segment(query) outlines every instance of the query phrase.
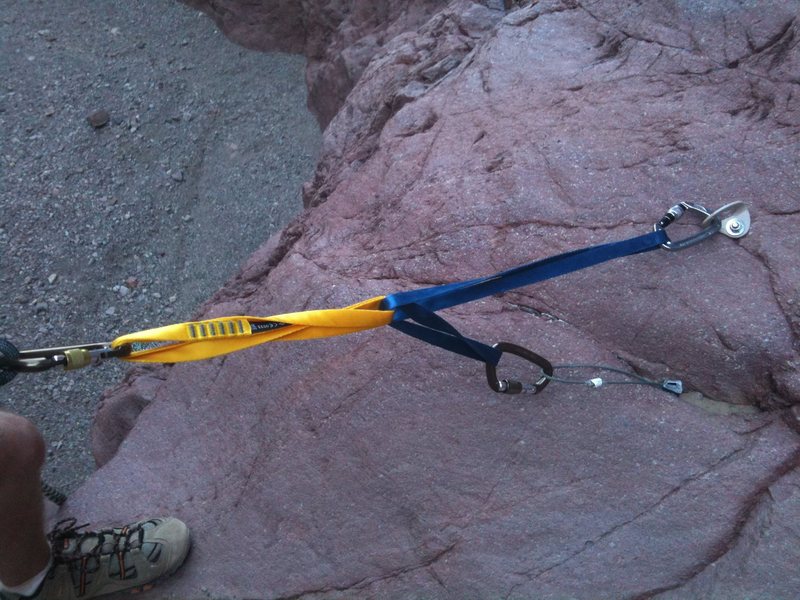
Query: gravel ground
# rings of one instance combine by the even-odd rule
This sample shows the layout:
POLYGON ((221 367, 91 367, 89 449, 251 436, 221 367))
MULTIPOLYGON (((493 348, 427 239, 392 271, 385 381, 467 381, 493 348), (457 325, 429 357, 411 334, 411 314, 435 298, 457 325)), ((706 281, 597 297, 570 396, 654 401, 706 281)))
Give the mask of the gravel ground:
MULTIPOLYGON (((198 305, 234 273, 239 263, 301 209, 300 186, 311 175, 320 142, 320 130, 307 110, 303 57, 249 52, 231 43, 204 16, 172 0, 6 0, 0 4, 0 237, 1 259, 0 334, 23 349, 110 340, 122 333, 191 318, 198 305), (108 112, 108 123, 96 129, 86 118, 99 110, 108 112)), ((0 407, 28 416, 40 427, 50 447, 44 478, 69 493, 94 470, 87 434, 100 394, 124 375, 126 364, 108 360, 104 365, 67 373, 22 374, 0 390, 0 407)))

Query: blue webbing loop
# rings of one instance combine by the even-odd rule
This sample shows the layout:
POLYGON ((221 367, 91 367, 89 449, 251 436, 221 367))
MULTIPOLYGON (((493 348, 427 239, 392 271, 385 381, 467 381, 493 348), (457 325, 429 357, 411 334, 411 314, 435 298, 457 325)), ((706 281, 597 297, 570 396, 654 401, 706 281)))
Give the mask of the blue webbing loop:
POLYGON ((473 359, 496 366, 502 352, 482 343, 463 336, 444 319, 436 315, 434 311, 468 302, 593 266, 609 260, 652 250, 658 248, 669 239, 664 230, 659 230, 625 240, 590 247, 565 253, 520 266, 486 277, 388 295, 381 303, 380 309, 395 311, 391 326, 413 337, 473 359), (410 318, 418 323, 406 322, 410 318))
POLYGON ((606 261, 659 248, 668 238, 662 229, 640 236, 621 241, 594 246, 565 253, 520 266, 487 277, 387 295, 382 302, 381 309, 395 311, 394 321, 403 320, 410 316, 404 310, 405 305, 413 303, 434 311, 450 307, 562 275, 596 265, 606 261))
POLYGON ((444 319, 435 313, 420 305, 413 303, 403 306, 407 313, 416 323, 412 323, 408 321, 393 321, 390 326, 416 338, 461 355, 496 366, 500 359, 502 351, 462 335, 457 329, 444 319))

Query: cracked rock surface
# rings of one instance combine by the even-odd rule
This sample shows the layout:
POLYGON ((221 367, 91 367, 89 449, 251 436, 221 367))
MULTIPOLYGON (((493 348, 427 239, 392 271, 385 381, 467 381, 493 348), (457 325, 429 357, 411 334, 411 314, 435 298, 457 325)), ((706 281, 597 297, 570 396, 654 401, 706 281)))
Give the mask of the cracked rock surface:
MULTIPOLYGON (((480 340, 517 342, 559 363, 611 364, 655 378, 679 378, 697 394, 682 399, 652 388, 625 386, 596 390, 553 383, 539 397, 497 396, 486 387, 482 366, 385 329, 316 342, 268 345, 210 361, 157 369, 130 378, 106 398, 98 419, 96 448, 105 464, 65 507, 99 522, 116 518, 121 504, 138 514, 175 513, 192 526, 196 545, 186 567, 152 594, 156 597, 361 598, 796 598, 798 589, 800 466, 796 236, 800 206, 799 3, 681 2, 596 2, 480 3, 461 0, 429 8, 428 18, 404 32, 396 20, 383 28, 396 34, 376 45, 357 81, 326 129, 318 172, 306 188, 307 211, 256 251, 241 271, 205 305, 204 315, 263 314, 345 305, 370 296, 485 274, 551 254, 646 232, 669 206, 684 199, 713 207, 738 199, 749 203, 753 232, 737 242, 720 236, 683 252, 643 254, 448 311, 446 317, 461 331, 480 340), (126 418, 133 428, 121 444, 113 425, 126 418)), ((280 3, 213 2, 208 10, 253 24, 280 3)), ((360 38, 331 24, 330 43, 344 52, 360 38)), ((500 366, 513 372, 524 367, 506 359, 500 366)), ((692 231, 676 223, 674 236, 692 231)))

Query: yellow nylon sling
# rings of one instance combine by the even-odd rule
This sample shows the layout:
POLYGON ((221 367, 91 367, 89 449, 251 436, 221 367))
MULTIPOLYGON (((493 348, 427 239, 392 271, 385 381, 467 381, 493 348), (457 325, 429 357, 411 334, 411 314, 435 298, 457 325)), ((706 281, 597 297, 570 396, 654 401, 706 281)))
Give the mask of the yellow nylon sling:
POLYGON ((172 363, 205 359, 273 341, 301 340, 337 336, 375 328, 390 324, 394 314, 394 310, 379 310, 383 295, 339 309, 314 310, 263 317, 239 316, 218 318, 170 325, 137 332, 118 337, 111 344, 112 348, 130 345, 133 351, 122 359, 135 362, 157 362, 172 363), (276 323, 275 329, 254 332, 258 324, 276 323))

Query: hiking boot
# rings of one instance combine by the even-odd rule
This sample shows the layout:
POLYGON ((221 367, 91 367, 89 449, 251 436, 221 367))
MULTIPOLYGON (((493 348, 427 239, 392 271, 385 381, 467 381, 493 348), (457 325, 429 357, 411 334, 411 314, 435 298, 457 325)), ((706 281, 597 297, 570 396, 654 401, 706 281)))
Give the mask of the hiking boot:
MULTIPOLYGON (((118 528, 80 532, 86 525, 76 526, 76 519, 62 520, 48 536, 51 543, 52 566, 39 589, 31 598, 38 600, 69 600, 86 599, 123 590, 142 591, 149 589, 154 581, 172 574, 184 562, 190 547, 189 531, 184 523, 175 518, 153 518, 118 528)), ((18 600, 21 596, 0 592, 0 600, 18 600)))

